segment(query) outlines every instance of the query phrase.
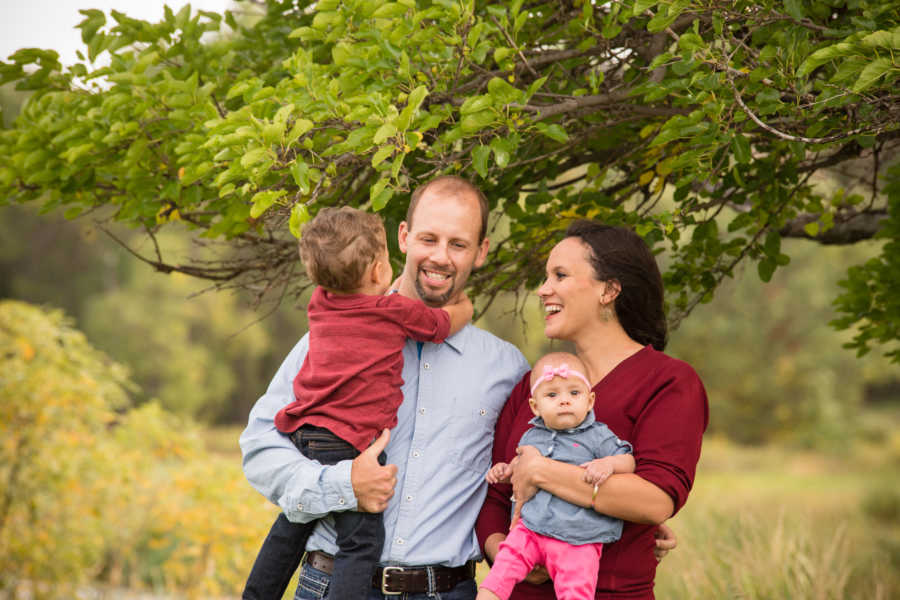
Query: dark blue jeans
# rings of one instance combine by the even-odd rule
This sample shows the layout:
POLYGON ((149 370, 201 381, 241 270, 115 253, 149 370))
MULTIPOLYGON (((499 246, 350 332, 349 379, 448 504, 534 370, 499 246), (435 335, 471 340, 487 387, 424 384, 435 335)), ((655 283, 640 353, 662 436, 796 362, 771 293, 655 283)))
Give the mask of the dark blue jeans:
MULTIPOLYGON (((367 600, 473 600, 477 593, 477 587, 474 578, 462 582, 448 592, 436 593, 432 596, 425 594, 406 594, 385 596, 378 589, 370 587, 368 596, 363 597, 367 600)), ((301 568, 299 580, 294 600, 321 600, 327 597, 331 581, 331 576, 304 563, 301 568)), ((333 593, 330 597, 337 598, 333 593)))
MULTIPOLYGON (((372 587, 372 574, 380 558, 384 541, 384 528, 381 514, 347 511, 333 513, 339 550, 335 558, 334 570, 338 575, 328 597, 337 600, 366 599, 372 587)), ((281 513, 275 521, 260 550, 247 581, 242 596, 244 600, 280 600, 303 555, 306 543, 316 523, 292 523, 281 513)), ((306 457, 328 465, 355 458, 360 454, 356 448, 324 428, 304 425, 290 437, 306 457)), ((387 457, 382 453, 378 461, 383 465, 387 457)))

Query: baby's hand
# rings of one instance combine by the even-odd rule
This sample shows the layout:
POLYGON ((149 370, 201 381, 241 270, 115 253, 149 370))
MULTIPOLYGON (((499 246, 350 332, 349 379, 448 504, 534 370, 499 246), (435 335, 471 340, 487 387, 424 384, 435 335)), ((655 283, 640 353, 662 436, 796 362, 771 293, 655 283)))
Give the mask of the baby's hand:
POLYGON ((508 483, 511 475, 511 469, 509 464, 500 462, 492 466, 486 476, 486 480, 491 484, 504 483, 508 483))
POLYGON ((596 485, 602 485, 614 471, 614 465, 612 457, 604 457, 579 465, 585 468, 584 479, 587 482, 596 485))

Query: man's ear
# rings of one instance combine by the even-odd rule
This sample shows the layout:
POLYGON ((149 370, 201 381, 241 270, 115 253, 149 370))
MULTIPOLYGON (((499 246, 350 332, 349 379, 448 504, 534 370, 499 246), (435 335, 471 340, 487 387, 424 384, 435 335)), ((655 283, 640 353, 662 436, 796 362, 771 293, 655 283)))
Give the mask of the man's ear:
POLYGON ((539 416, 539 412, 537 409, 537 404, 534 398, 530 396, 529 401, 529 405, 532 411, 535 416, 539 416))
POLYGON ((479 268, 484 264, 489 248, 489 240, 486 236, 479 246, 478 253, 475 260, 474 265, 475 268, 479 268))
POLYGON ((400 250, 405 254, 407 251, 407 237, 409 232, 407 223, 406 221, 402 221, 399 226, 398 231, 398 245, 400 250))

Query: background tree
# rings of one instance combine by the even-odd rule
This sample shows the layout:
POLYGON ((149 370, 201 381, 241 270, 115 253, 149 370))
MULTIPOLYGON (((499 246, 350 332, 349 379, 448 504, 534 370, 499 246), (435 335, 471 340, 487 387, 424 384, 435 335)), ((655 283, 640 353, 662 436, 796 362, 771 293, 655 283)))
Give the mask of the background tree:
POLYGON ((61 67, 53 50, 22 49, 0 68, 0 80, 34 92, 14 126, 0 134, 0 194, 15 202, 40 201, 45 208, 63 206, 70 217, 87 213, 141 227, 154 239, 161 228, 185 226, 203 239, 224 240, 232 250, 224 259, 177 262, 160 246, 141 256, 161 271, 179 271, 266 294, 281 288, 300 289, 293 234, 321 205, 350 204, 381 212, 392 227, 403 216, 405 196, 417 183, 442 172, 462 173, 484 186, 497 215, 507 215, 486 266, 472 279, 486 306, 498 292, 538 283, 544 255, 565 218, 582 215, 630 225, 667 256, 665 277, 675 324, 706 299, 742 260, 754 261, 764 282, 790 258, 780 249, 782 237, 805 237, 824 243, 849 243, 879 235, 888 238, 881 256, 848 272, 838 327, 859 326, 853 345, 863 353, 874 340, 900 361, 900 307, 894 293, 900 278, 896 241, 900 220, 900 168, 895 165, 900 126, 897 95, 900 8, 887 1, 735 1, 515 2, 326 0, 315 3, 267 0, 253 19, 182 10, 153 25, 112 11, 113 24, 99 11, 86 11, 81 27, 89 61, 108 51, 110 67, 61 67), (831 192, 816 184, 818 174, 862 159, 869 163, 851 189, 831 192), (675 203, 664 209, 658 201, 669 194, 675 203), (207 32, 221 33, 213 42, 200 41, 207 32))

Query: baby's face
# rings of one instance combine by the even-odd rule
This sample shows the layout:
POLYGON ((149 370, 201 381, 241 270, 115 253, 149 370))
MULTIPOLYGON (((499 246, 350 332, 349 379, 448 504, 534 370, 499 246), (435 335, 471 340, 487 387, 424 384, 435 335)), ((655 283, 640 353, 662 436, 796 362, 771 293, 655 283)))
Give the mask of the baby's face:
POLYGON ((584 420, 589 410, 593 407, 594 399, 594 393, 578 378, 571 376, 564 378, 555 375, 550 381, 543 381, 535 390, 529 402, 534 414, 542 418, 547 427, 558 430, 575 428, 584 420))

